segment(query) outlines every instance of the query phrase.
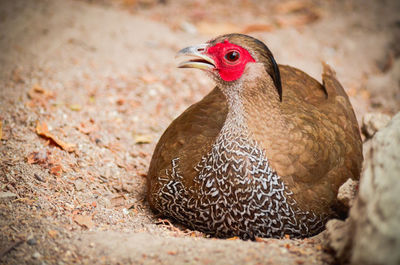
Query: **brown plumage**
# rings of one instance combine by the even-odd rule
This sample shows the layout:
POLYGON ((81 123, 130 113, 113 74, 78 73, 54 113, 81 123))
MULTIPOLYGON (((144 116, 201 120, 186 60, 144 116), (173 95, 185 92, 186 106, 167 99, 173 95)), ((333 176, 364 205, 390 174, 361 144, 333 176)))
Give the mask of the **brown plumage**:
POLYGON ((151 208, 188 226, 220 237, 239 236, 243 238, 264 237, 281 237, 287 234, 293 237, 302 237, 314 235, 322 230, 326 221, 337 214, 338 203, 336 197, 339 188, 348 178, 359 179, 362 160, 362 148, 357 121, 347 95, 329 67, 324 65, 322 85, 303 72, 290 66, 276 65, 271 53, 263 43, 248 36, 237 34, 220 36, 206 44, 181 50, 181 54, 194 55, 198 59, 185 62, 180 66, 205 69, 217 83, 216 87, 199 102, 191 106, 174 121, 163 134, 154 152, 148 174, 148 198, 151 208))

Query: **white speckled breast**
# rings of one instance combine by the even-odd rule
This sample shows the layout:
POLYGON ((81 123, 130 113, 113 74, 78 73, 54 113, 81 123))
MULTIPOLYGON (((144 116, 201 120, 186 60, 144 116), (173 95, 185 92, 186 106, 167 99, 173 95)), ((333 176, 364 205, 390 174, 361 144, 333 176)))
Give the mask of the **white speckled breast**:
POLYGON ((158 192, 159 201, 157 207, 160 212, 192 228, 220 237, 239 236, 243 238, 266 237, 274 237, 279 238, 287 234, 293 237, 300 237, 309 236, 317 233, 323 229, 326 219, 311 212, 302 211, 297 205, 296 201, 292 199, 290 189, 271 168, 263 150, 258 147, 256 142, 241 134, 236 133, 224 126, 208 154, 204 155, 196 167, 198 174, 194 179, 195 185, 190 187, 185 187, 179 168, 180 161, 178 157, 171 161, 171 169, 166 172, 166 177, 158 179, 162 185, 158 192))

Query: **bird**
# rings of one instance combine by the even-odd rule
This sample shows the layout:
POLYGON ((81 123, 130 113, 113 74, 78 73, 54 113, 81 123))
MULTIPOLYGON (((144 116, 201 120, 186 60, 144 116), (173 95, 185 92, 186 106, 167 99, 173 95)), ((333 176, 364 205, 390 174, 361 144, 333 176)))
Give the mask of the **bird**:
POLYGON ((217 37, 203 44, 188 47, 179 51, 177 55, 188 57, 187 61, 179 63, 178 68, 196 68, 204 71, 217 84, 203 99, 188 108, 170 124, 157 143, 150 164, 147 176, 147 199, 152 210, 185 226, 218 238, 238 237, 242 239, 271 238, 303 238, 315 235, 323 231, 327 220, 337 217, 344 211, 337 198, 338 189, 348 179, 359 179, 363 159, 360 132, 354 111, 347 95, 330 66, 323 63, 322 84, 302 71, 290 66, 277 64, 269 48, 261 41, 248 35, 233 33, 217 37))

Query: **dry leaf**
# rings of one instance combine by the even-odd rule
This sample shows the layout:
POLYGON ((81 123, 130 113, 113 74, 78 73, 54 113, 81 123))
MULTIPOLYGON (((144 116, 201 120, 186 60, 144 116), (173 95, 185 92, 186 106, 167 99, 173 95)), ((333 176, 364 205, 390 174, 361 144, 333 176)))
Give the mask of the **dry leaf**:
POLYGON ((43 151, 35 152, 34 152, 28 155, 27 160, 28 163, 30 164, 34 164, 38 163, 39 164, 43 164, 47 163, 48 157, 49 154, 45 151, 41 150, 43 151))
POLYGON ((50 168, 50 173, 55 175, 57 176, 61 176, 61 175, 63 171, 63 169, 61 165, 59 164, 55 165, 50 168))
POLYGON ((120 98, 116 101, 117 105, 121 105, 120 106, 124 104, 125 104, 126 100, 124 98, 120 98))
POLYGON ((28 155, 27 160, 28 164, 32 164, 37 163, 37 160, 35 158, 35 153, 32 153, 28 155))
POLYGON ((92 228, 94 226, 94 222, 92 220, 92 216, 82 215, 75 215, 73 218, 74 221, 79 225, 88 229, 92 228))
POLYGON ((146 135, 136 134, 134 136, 135 143, 138 144, 142 144, 151 143, 152 141, 152 137, 150 135, 146 135))
POLYGON ((0 140, 2 140, 2 121, 0 121, 0 140))
POLYGON ((121 195, 119 196, 114 197, 110 200, 113 207, 120 207, 125 205, 125 198, 121 195))
POLYGON ((51 133, 48 131, 48 127, 46 123, 44 122, 40 122, 38 121, 36 126, 36 130, 37 134, 45 138, 47 138, 53 141, 53 142, 64 150, 68 151, 69 152, 73 152, 75 149, 75 145, 68 143, 65 142, 59 139, 51 133))
POLYGON ((85 123, 81 122, 79 126, 76 127, 80 132, 87 135, 97 130, 97 126, 95 124, 91 123, 85 123))
POLYGON ((50 91, 46 90, 39 85, 37 84, 35 84, 28 92, 28 96, 32 99, 47 99, 52 98, 54 97, 54 93, 50 91))
POLYGON ((58 233, 56 230, 49 230, 48 233, 50 237, 54 239, 55 238, 57 237, 58 233))
POLYGON ((40 150, 42 151, 37 152, 33 152, 29 154, 27 158, 27 162, 30 164, 38 164, 42 166, 44 168, 49 169, 50 173, 56 175, 56 176, 60 176, 64 170, 61 164, 60 165, 61 158, 54 155, 52 155, 50 151, 40 150))

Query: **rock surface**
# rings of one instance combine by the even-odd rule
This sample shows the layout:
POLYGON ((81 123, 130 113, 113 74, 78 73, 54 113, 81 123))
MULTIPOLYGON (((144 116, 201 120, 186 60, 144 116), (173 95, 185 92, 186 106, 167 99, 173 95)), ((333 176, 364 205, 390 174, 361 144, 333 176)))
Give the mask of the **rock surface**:
POLYGON ((400 188, 400 112, 392 120, 387 127, 377 132, 371 141, 371 147, 365 159, 365 165, 359 188, 359 193, 353 208, 351 209, 349 219, 344 222, 336 220, 330 221, 327 225, 330 245, 336 252, 337 257, 339 261, 354 264, 400 264, 400 188))
POLYGON ((358 185, 359 185, 359 182, 352 179, 348 179, 339 189, 337 197, 339 201, 343 203, 346 207, 350 208, 353 204, 356 197, 358 185))
POLYGON ((351 234, 351 228, 350 219, 346 219, 346 221, 336 219, 332 219, 327 222, 326 226, 326 230, 324 231, 324 235, 328 244, 330 248, 334 250, 336 257, 343 263, 349 260, 351 254, 349 250, 351 246, 352 241, 350 236, 349 238, 349 234, 351 234))
POLYGON ((363 116, 362 123, 362 130, 364 134, 368 139, 372 137, 377 131, 385 127, 390 122, 391 118, 390 116, 382 113, 367 113, 363 116))

